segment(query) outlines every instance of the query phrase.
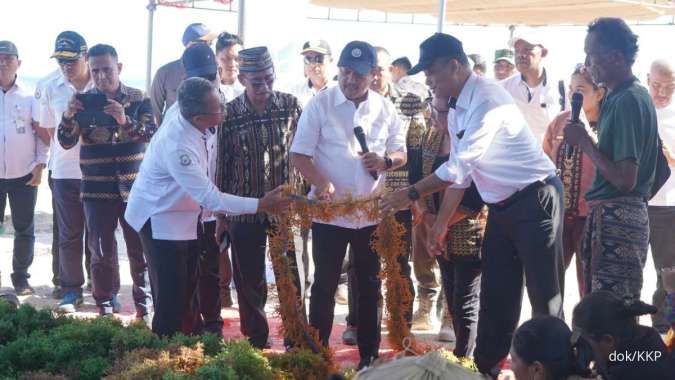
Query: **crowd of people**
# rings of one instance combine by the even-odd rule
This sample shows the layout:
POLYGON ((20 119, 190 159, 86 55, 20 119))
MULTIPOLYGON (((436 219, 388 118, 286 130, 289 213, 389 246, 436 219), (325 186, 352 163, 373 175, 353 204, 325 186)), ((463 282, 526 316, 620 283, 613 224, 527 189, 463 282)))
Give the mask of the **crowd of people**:
POLYGON ((600 18, 589 25, 584 48, 586 61, 564 74, 546 70, 547 49, 534 34, 513 36, 509 46, 494 52, 494 78, 488 78, 485 58, 467 53, 460 39, 439 32, 421 42, 419 62, 414 66, 406 56, 394 59, 386 49, 361 41, 350 41, 337 56, 338 75, 330 77, 334 54, 326 40, 308 40, 299 53, 305 68, 297 83, 279 92, 273 59, 266 47, 247 47, 234 33, 215 33, 203 24, 190 24, 184 32, 182 57, 157 69, 149 96, 120 82, 122 59, 114 46, 99 44, 89 47, 81 34, 66 30, 57 36, 53 53, 59 68, 39 82, 34 93, 21 83, 19 49, 11 41, 0 41, 0 201, 8 200, 15 234, 11 280, 17 295, 32 295, 28 271, 33 259, 35 204, 43 170, 47 168, 53 208, 53 295, 61 313, 73 313, 83 304, 83 287, 88 286, 103 318, 119 312, 120 272, 115 231, 120 224, 128 258, 136 316, 160 335, 222 333, 221 308, 234 305, 230 282, 234 282, 242 332, 255 348, 271 347, 267 315, 266 250, 277 219, 291 202, 281 188, 289 184, 320 202, 339 201, 348 197, 380 197, 380 217, 360 213, 328 220, 316 219, 284 253, 293 267, 297 302, 325 345, 329 345, 336 301, 350 305, 343 343, 358 346, 361 369, 379 357, 383 303, 379 258, 369 242, 382 217, 393 216, 404 226, 405 254, 399 258, 400 270, 416 300, 404 313, 412 330, 430 330, 435 301, 443 311, 439 340, 454 341, 454 355, 473 358, 480 372, 495 379, 509 353, 516 378, 555 379, 598 374, 606 378, 672 379, 674 361, 660 334, 672 333, 675 281, 675 178, 667 168, 675 165, 674 67, 667 60, 654 60, 645 88, 632 73, 639 40, 622 19, 600 18), (581 301, 574 310, 572 330, 563 321, 564 273, 574 259, 581 301), (646 258, 650 247, 659 280, 652 306, 640 302, 646 258), (616 353, 655 351, 655 359, 630 362, 616 359, 616 353), (532 305, 533 319, 518 327, 524 286, 532 305), (636 316, 652 313, 653 328, 636 324, 636 316), (574 94, 584 95, 581 105, 570 101, 574 94), (412 77, 423 71, 425 85, 412 77))

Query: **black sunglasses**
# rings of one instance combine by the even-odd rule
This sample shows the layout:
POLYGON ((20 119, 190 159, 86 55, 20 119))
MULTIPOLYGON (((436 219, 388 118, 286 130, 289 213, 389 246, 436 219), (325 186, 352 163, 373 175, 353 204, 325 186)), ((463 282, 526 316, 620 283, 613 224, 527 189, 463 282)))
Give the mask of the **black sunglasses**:
POLYGON ((323 55, 317 55, 315 56, 304 56, 304 63, 308 65, 312 63, 323 64, 325 60, 325 56, 323 55))

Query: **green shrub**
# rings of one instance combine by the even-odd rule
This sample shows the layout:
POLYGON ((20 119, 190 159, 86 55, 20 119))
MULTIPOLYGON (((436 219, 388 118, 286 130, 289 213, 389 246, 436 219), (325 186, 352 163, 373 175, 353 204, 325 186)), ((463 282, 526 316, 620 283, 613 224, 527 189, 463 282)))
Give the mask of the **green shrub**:
POLYGON ((22 337, 26 336, 35 331, 43 331, 51 329, 67 321, 63 318, 54 318, 50 310, 38 310, 28 305, 22 305, 17 309, 12 305, 0 299, 0 345, 2 345, 22 337))
POLYGON ((323 380, 328 378, 331 372, 329 367, 325 360, 320 356, 308 350, 299 350, 280 354, 271 354, 268 356, 271 367, 281 372, 282 377, 289 379, 318 380, 323 380))
POLYGON ((272 380, 275 378, 274 373, 267 358, 263 356, 262 351, 253 348, 247 340, 231 341, 223 343, 222 351, 209 363, 219 367, 230 367, 234 370, 237 379, 246 380, 272 380))

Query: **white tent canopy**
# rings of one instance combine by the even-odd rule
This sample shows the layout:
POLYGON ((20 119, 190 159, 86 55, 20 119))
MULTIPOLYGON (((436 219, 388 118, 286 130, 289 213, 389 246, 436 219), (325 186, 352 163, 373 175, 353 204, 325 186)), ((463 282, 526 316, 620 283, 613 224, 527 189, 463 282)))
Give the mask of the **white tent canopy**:
POLYGON ((675 3, 671 0, 653 0, 649 1, 627 0, 454 0, 309 0, 314 5, 336 8, 366 9, 392 13, 405 13, 438 15, 440 10, 444 9, 445 19, 451 22, 483 25, 492 24, 522 24, 531 25, 576 24, 586 24, 598 17, 619 17, 632 21, 654 20, 662 16, 675 15, 675 3))

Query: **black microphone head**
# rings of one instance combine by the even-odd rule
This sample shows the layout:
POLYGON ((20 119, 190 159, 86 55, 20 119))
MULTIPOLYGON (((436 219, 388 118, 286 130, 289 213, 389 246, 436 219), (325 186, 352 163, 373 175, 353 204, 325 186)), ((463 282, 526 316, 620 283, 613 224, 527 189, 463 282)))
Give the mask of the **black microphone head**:
POLYGON ((583 103, 583 98, 584 100, 583 94, 579 92, 576 92, 572 94, 572 97, 571 104, 573 108, 576 107, 581 108, 581 107, 583 103))
POLYGON ((354 127, 353 131, 356 136, 365 136, 365 133, 362 127, 358 126, 354 127))
POLYGON ((572 116, 571 120, 576 121, 574 122, 579 121, 579 117, 580 113, 583 103, 583 94, 579 92, 572 93, 571 108, 572 116))

